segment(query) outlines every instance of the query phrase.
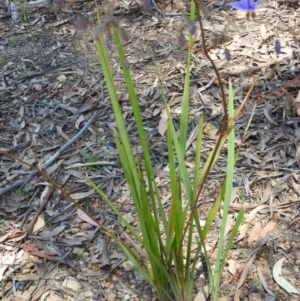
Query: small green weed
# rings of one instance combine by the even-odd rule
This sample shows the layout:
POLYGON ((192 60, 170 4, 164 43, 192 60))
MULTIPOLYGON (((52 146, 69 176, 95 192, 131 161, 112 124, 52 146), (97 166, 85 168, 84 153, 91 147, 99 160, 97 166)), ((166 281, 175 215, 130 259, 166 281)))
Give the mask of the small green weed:
POLYGON ((23 66, 22 72, 24 75, 28 75, 30 71, 28 68, 24 67, 23 66))
POLYGON ((29 13, 28 11, 27 4, 26 0, 20 0, 18 1, 21 12, 20 18, 24 23, 28 23, 30 19, 29 13))
POLYGON ((15 191, 17 194, 18 195, 26 201, 28 200, 29 196, 29 195, 28 191, 20 190, 22 189, 18 189, 15 191))
POLYGON ((15 37, 12 37, 12 39, 10 43, 10 46, 14 48, 18 45, 17 44, 15 37))
MULTIPOLYGON (((85 163, 93 163, 97 162, 98 158, 96 155, 87 153, 88 152, 82 151, 81 152, 81 153, 84 159, 85 163)), ((96 171, 100 170, 100 167, 98 166, 87 166, 86 169, 92 171, 96 171)))

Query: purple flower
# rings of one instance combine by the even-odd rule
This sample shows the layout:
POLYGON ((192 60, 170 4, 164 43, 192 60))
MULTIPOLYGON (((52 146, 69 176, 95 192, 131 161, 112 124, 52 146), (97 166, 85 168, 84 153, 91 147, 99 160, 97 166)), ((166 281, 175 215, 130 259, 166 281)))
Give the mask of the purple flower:
POLYGON ((119 26, 119 24, 118 19, 111 17, 113 18, 109 18, 111 19, 107 22, 109 23, 115 27, 116 28, 120 27, 119 26))
POLYGON ((86 41, 86 47, 89 52, 90 50, 91 52, 92 48, 90 43, 86 41))
POLYGON ((275 44, 275 50, 278 56, 281 52, 281 46, 279 41, 276 41, 275 44))
POLYGON ((113 39, 112 34, 110 28, 107 28, 106 31, 106 36, 107 40, 112 41, 113 39))
POLYGON ((106 41, 106 45, 109 51, 112 51, 112 43, 108 38, 106 41))
POLYGON ((224 52, 226 60, 229 61, 231 60, 231 56, 229 51, 226 47, 224 52))
POLYGON ((142 4, 144 9, 147 13, 151 13, 153 7, 152 0, 142 0, 142 4))
POLYGON ((188 28, 190 33, 192 34, 190 35, 194 35, 196 31, 196 27, 194 22, 190 20, 188 20, 187 25, 188 28))
POLYGON ((86 19, 83 15, 78 15, 73 21, 73 25, 77 28, 81 30, 86 30, 88 26, 88 23, 86 19))
POLYGON ((254 2, 253 0, 243 0, 239 1, 231 2, 230 4, 233 8, 250 12, 254 12, 256 9, 258 5, 261 1, 254 2))

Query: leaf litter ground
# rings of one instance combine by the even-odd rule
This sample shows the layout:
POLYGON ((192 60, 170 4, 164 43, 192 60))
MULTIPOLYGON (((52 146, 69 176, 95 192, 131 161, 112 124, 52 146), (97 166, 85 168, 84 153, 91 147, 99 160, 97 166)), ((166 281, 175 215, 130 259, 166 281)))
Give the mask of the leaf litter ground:
MULTIPOLYGON (((264 281, 279 300, 298 300, 298 295, 288 295, 272 278, 272 269, 278 260, 285 258, 281 275, 300 291, 299 267, 300 263, 299 220, 299 202, 300 198, 298 109, 299 105, 299 35, 298 31, 300 10, 297 2, 267 2, 260 5, 255 19, 247 21, 244 14, 232 9, 227 3, 212 2, 205 5, 203 20, 209 46, 217 46, 209 52, 220 71, 226 88, 229 75, 233 77, 234 94, 237 105, 241 103, 255 79, 256 83, 242 116, 236 122, 237 146, 241 140, 251 113, 255 109, 253 118, 237 162, 228 231, 240 206, 245 206, 247 213, 223 273, 219 300, 264 300, 271 296, 263 286, 264 281), (280 41, 282 53, 277 56, 274 48, 276 39, 280 41), (224 55, 224 44, 231 54, 231 61, 227 62, 224 55)), ((88 174, 108 195, 131 223, 137 227, 134 209, 125 183, 112 135, 114 118, 95 51, 86 51, 86 42, 93 42, 93 28, 89 28, 84 32, 78 30, 71 24, 75 14, 85 11, 90 16, 94 16, 94 2, 78 2, 54 12, 51 7, 30 8, 30 24, 12 24, 2 10, 0 49, 1 64, 0 123, 0 147, 20 159, 35 165, 46 162, 92 118, 92 122, 83 136, 62 152, 46 169, 47 173, 66 190, 94 217, 129 243, 134 244, 121 223, 89 186, 81 173, 88 174)), ((100 230, 79 218, 76 209, 57 190, 52 190, 40 175, 26 181, 31 171, 28 167, 1 154, 0 176, 1 236, 0 290, 4 300, 155 300, 155 294, 142 280, 114 243, 106 239, 100 230), (36 221, 31 222, 43 202, 47 204, 36 221), (17 181, 27 184, 21 189, 11 188, 17 181), (30 225, 34 231, 28 236, 25 231, 30 225)), ((150 15, 135 5, 130 6, 126 1, 112 2, 115 14, 121 25, 131 36, 131 41, 126 44, 126 54, 135 82, 159 187, 167 210, 169 202, 166 138, 161 134, 163 104, 158 87, 157 75, 152 60, 154 54, 174 121, 178 127, 185 71, 186 51, 179 43, 180 32, 187 33, 185 3, 172 0, 166 7, 160 6, 150 15)), ((223 121, 221 100, 212 69, 201 51, 201 36, 198 28, 194 36, 193 67, 191 78, 190 117, 186 164, 193 171, 194 137, 200 114, 204 114, 206 123, 202 155, 204 161, 212 149, 223 121)), ((221 154, 211 173, 198 207, 203 222, 213 202, 225 174, 226 162, 221 154)), ((120 101, 133 145, 140 150, 122 74, 115 51, 111 51, 111 60, 120 101)), ((222 211, 220 210, 206 243, 213 263, 222 211)), ((199 257, 195 294, 208 284, 205 263, 199 257)))

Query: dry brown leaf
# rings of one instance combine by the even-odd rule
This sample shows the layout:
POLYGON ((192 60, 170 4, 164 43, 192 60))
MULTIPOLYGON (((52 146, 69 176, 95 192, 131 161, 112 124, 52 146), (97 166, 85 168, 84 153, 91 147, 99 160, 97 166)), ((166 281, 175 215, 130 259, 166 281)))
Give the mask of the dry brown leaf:
POLYGON ((37 281, 41 278, 37 275, 33 274, 26 274, 24 275, 17 275, 12 278, 16 281, 37 281))
POLYGON ((231 259, 230 259, 228 260, 227 261, 228 266, 227 269, 232 275, 236 275, 236 264, 235 260, 231 259))
POLYGON ((64 133, 61 126, 57 126, 56 129, 57 127, 57 131, 65 140, 69 141, 71 139, 67 136, 68 135, 64 133))
POLYGON ((224 237, 229 233, 234 223, 234 220, 231 214, 229 214, 227 218, 226 223, 224 237))
POLYGON ((13 233, 9 235, 9 239, 12 241, 19 241, 23 239, 27 234, 27 232, 25 231, 20 230, 17 230, 13 231, 13 233))
POLYGON ((208 135, 211 139, 216 140, 218 138, 218 134, 220 129, 213 123, 206 123, 204 129, 204 134, 208 135))
POLYGON ((165 132, 166 132, 167 128, 168 117, 166 109, 164 108, 161 113, 161 118, 159 122, 158 129, 159 134, 162 136, 164 136, 165 132))
POLYGON ((32 296, 32 300, 41 300, 41 296, 47 291, 46 288, 46 284, 44 282, 45 280, 43 279, 39 282, 38 287, 38 288, 34 291, 32 296))
POLYGON ((216 77, 213 77, 210 82, 206 85, 198 89, 197 88, 197 93, 199 93, 203 92, 210 87, 213 82, 214 82, 215 78, 216 77))
POLYGON ((85 221, 86 222, 98 227, 100 226, 96 223, 87 215, 80 209, 77 209, 77 213, 78 217, 85 221))
POLYGON ((6 254, 2 257, 1 255, 1 259, 0 274, 0 281, 2 281, 4 273, 9 266, 14 263, 15 259, 15 253, 10 253, 10 252, 6 254))
POLYGON ((246 235, 248 231, 248 226, 247 224, 243 224, 242 226, 241 224, 238 230, 238 233, 237 240, 239 240, 243 239, 246 235))
POLYGON ((60 104, 62 103, 58 104, 58 106, 64 109, 69 111, 73 114, 76 114, 78 110, 77 108, 71 107, 70 105, 60 104))
POLYGON ((272 124, 277 125, 277 123, 273 121, 273 120, 270 116, 269 112, 272 110, 272 106, 268 104, 267 105, 267 106, 263 108, 264 115, 272 124))
POLYGON ((0 238, 0 243, 4 242, 7 238, 8 238, 9 234, 3 234, 5 235, 1 235, 0 238))
POLYGON ((78 129, 79 129, 80 123, 84 121, 84 115, 81 114, 77 119, 75 123, 75 128, 78 129))
POLYGON ((61 226, 59 226, 49 231, 44 231, 39 234, 41 235, 35 236, 33 235, 29 237, 40 239, 43 240, 46 240, 52 237, 56 236, 60 233, 65 229, 65 226, 63 225, 61 226))
POLYGON ((250 211, 245 220, 245 222, 251 222, 252 220, 258 212, 266 208, 270 208, 269 207, 268 205, 261 205, 255 208, 251 211, 250 211))
POLYGON ((33 228, 32 233, 35 234, 45 226, 45 220, 43 212, 41 215, 39 215, 37 220, 33 228))
POLYGON ((296 108, 297 115, 300 116, 300 92, 299 90, 296 98, 294 102, 294 105, 296 108))
POLYGON ((249 234, 248 241, 249 245, 256 241, 259 238, 257 237, 261 237, 262 227, 261 228, 261 224, 260 222, 256 222, 254 226, 252 230, 251 230, 249 234))
POLYGON ((249 178, 252 175, 250 174, 243 173, 242 176, 242 178, 243 182, 246 195, 251 197, 252 196, 252 192, 250 187, 249 178))
POLYGON ((300 216, 299 216, 295 218, 289 223, 288 227, 289 227, 295 223, 299 222, 300 220, 300 216))
POLYGON ((209 288, 207 284, 206 286, 201 289, 202 290, 198 292, 193 301, 204 301, 208 300, 209 294, 209 288))
POLYGON ((57 169, 64 161, 64 159, 62 159, 58 161, 54 164, 50 166, 45 170, 48 175, 50 176, 53 172, 57 170, 57 169))
POLYGON ((268 240, 270 238, 267 236, 263 239, 258 241, 256 245, 254 250, 252 251, 251 255, 246 264, 240 277, 240 279, 237 286, 234 298, 234 301, 239 301, 240 291, 241 293, 240 289, 244 282, 251 268, 258 251, 268 240))
POLYGON ((86 198, 93 194, 95 192, 93 188, 91 189, 90 190, 86 192, 78 193, 70 194, 70 195, 73 199, 78 200, 86 198))
POLYGON ((273 231, 276 225, 276 221, 275 220, 271 220, 262 230, 261 225, 260 221, 256 223, 254 227, 251 231, 249 235, 248 242, 249 245, 258 240, 264 239, 269 233, 273 231))
POLYGON ((257 272, 260 280, 264 288, 268 293, 270 295, 275 298, 276 296, 273 292, 269 287, 266 280, 265 279, 263 274, 262 271, 258 265, 257 270, 257 272))

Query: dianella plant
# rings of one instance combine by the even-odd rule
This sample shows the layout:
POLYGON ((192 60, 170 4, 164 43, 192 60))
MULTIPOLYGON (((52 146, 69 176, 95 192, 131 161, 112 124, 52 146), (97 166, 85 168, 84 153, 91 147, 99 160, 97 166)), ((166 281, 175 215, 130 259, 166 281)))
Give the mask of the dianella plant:
MULTIPOLYGON (((168 118, 167 123, 168 168, 169 172, 171 199, 168 209, 163 206, 161 195, 156 183, 150 153, 138 100, 132 78, 123 43, 128 41, 129 36, 114 18, 109 6, 107 16, 103 21, 98 15, 98 25, 95 30, 95 39, 96 47, 116 121, 116 127, 113 131, 114 137, 122 167, 136 212, 139 228, 135 229, 129 224, 105 193, 89 180, 90 183, 103 199, 118 216, 130 233, 132 237, 146 252, 147 258, 142 258, 139 252, 133 247, 114 236, 120 247, 146 281, 156 290, 159 300, 193 300, 196 267, 200 257, 204 256, 208 271, 210 300, 217 300, 218 291, 223 267, 243 217, 243 208, 238 214, 230 234, 225 237, 225 228, 228 215, 233 182, 234 166, 236 157, 234 124, 235 116, 231 80, 228 84, 228 92, 226 97, 219 74, 205 47, 205 38, 201 20, 201 10, 197 1, 190 1, 190 15, 187 24, 190 33, 186 41, 187 61, 181 108, 180 127, 177 132, 174 126, 161 83, 159 87, 165 106, 168 118), (196 22, 200 24, 205 54, 215 70, 222 98, 225 118, 219 137, 211 153, 206 161, 201 160, 202 135, 204 124, 204 118, 200 117, 196 138, 193 173, 189 173, 185 163, 185 153, 188 134, 192 37, 196 22), (115 85, 108 51, 113 44, 116 48, 122 69, 138 135, 142 151, 137 154, 136 147, 131 145, 115 85), (205 226, 200 225, 198 206, 203 188, 212 167, 225 147, 227 151, 227 172, 220 190, 213 205, 206 216, 205 226), (206 249, 205 241, 222 203, 222 221, 217 245, 215 262, 211 262, 206 249)), ((144 10, 152 11, 151 1, 143 0, 144 10)), ((159 79, 159 69, 157 75, 159 79)))

